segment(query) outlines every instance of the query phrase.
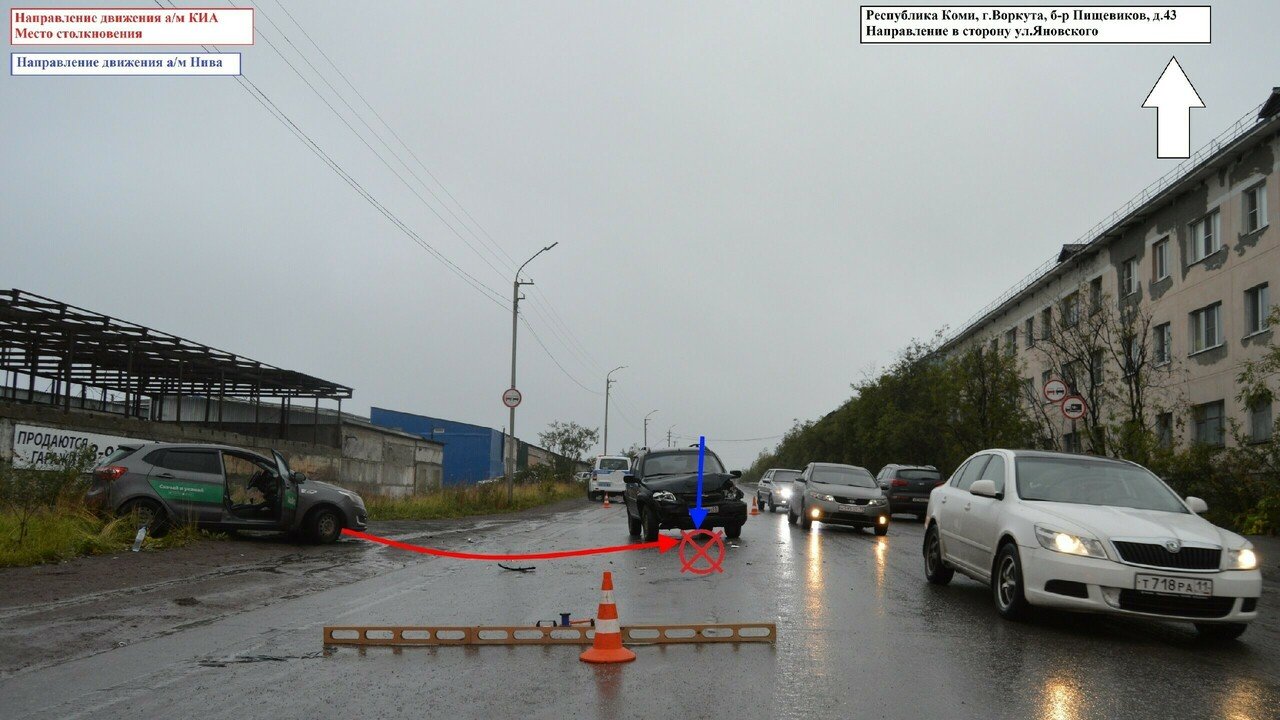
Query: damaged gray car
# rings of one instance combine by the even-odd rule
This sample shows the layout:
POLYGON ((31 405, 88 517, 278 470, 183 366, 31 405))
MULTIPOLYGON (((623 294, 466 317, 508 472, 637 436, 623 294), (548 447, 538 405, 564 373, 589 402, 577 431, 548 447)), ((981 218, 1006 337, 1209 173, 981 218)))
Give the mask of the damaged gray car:
POLYGON ((303 473, 291 471, 284 457, 276 450, 270 458, 243 448, 219 445, 154 443, 119 447, 93 470, 91 484, 85 498, 91 507, 124 515, 135 514, 152 534, 162 534, 175 524, 188 523, 212 530, 248 530, 285 532, 318 543, 332 543, 340 538, 343 527, 363 531, 367 526, 367 510, 359 494, 328 483, 311 480, 303 473))

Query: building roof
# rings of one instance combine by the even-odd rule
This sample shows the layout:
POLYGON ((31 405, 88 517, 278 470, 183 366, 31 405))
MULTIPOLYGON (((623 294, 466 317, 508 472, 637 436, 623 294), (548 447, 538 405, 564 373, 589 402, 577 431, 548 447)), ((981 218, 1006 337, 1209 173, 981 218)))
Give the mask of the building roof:
POLYGON ((292 370, 287 370, 129 322, 16 289, 0 291, 0 368, 49 380, 143 396, 180 395, 203 395, 211 397, 349 399, 353 389, 292 370))
POLYGON ((1089 257, 1092 251, 1121 236, 1136 225, 1142 223, 1179 193, 1199 182, 1225 157, 1249 143, 1265 137, 1280 128, 1280 88, 1276 88, 1264 103, 1243 116, 1212 141, 1153 183, 1074 242, 1063 244, 1060 251, 976 313, 944 339, 938 350, 947 351, 970 336, 992 319, 1002 314, 1038 290, 1077 266, 1077 260, 1089 257))

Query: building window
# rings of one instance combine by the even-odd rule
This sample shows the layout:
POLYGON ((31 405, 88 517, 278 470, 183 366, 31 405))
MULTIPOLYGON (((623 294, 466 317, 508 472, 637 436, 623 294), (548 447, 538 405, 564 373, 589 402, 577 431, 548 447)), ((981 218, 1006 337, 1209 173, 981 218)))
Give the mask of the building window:
POLYGON ((1154 350, 1154 360, 1157 365, 1162 365, 1171 362, 1172 353, 1171 348, 1172 341, 1171 334, 1171 323, 1165 323, 1155 327, 1153 340, 1154 350))
POLYGON ((1092 387, 1097 387, 1102 385, 1104 381, 1104 354, 1100 349, 1091 353, 1089 371, 1090 383, 1092 387))
POLYGON ((1131 337, 1125 343, 1125 376, 1132 376, 1138 372, 1141 366, 1141 359, 1142 349, 1138 337, 1131 337))
POLYGON ((1266 203, 1265 184, 1260 184, 1245 191, 1243 195, 1243 227, 1246 234, 1258 231, 1268 225, 1266 203))
POLYGON ((1137 271, 1138 259, 1135 257, 1126 260, 1121 263, 1118 273, 1118 280, 1119 292, 1121 297, 1126 297, 1138 291, 1137 278, 1137 271))
POLYGON ((1160 240, 1153 245, 1153 258, 1154 280, 1158 281, 1169 277, 1170 271, 1170 243, 1167 237, 1160 240))
POLYGON ((1023 378, 1022 381, 1023 390, 1028 401, 1035 404, 1039 397, 1036 392, 1034 378, 1023 378))
POLYGON ((1166 448, 1173 446, 1173 415, 1169 412, 1165 412, 1157 415, 1156 420, 1156 438, 1159 445, 1166 448))
POLYGON ((1215 210, 1190 225, 1191 236, 1190 249, 1190 258, 1192 263, 1197 262, 1217 252, 1220 248, 1220 212, 1215 210))
POLYGON ((1221 325, 1220 321, 1221 303, 1214 304, 1190 313, 1190 335, 1191 339, 1190 350, 1191 354, 1214 348, 1222 344, 1221 325))
POLYGON ((1272 403, 1270 399, 1257 403, 1250 408, 1250 441, 1257 443, 1265 442, 1271 439, 1274 426, 1272 412, 1272 403))
POLYGON ((1269 288, 1267 282, 1246 290, 1245 295, 1245 330, 1247 336, 1268 329, 1268 316, 1270 311, 1269 288))
POLYGON ((1006 355, 1012 356, 1016 354, 1017 340, 1017 329, 1016 328, 1010 328, 1005 334, 1005 351, 1006 355))
MULTIPOLYGON (((1049 383, 1052 378, 1052 374, 1050 370, 1044 370, 1041 375, 1041 387, 1042 391, 1045 386, 1049 383)), ((1043 398, 1043 392, 1041 396, 1043 398)))
POLYGON ((1070 394, 1079 394, 1079 389, 1077 383, 1077 379, 1080 375, 1077 371, 1080 363, 1077 361, 1066 364, 1062 369, 1062 380, 1067 387, 1070 394))
POLYGON ((1090 313, 1100 311, 1102 304, 1102 278, 1098 277, 1093 279, 1090 283, 1090 313))
POLYGON ((1078 323, 1079 317, 1079 298, 1078 293, 1072 293, 1061 301, 1062 324, 1066 327, 1073 327, 1078 323))
POLYGON ((1031 349, 1035 344, 1035 317, 1026 318, 1024 332, 1026 347, 1031 349))
POLYGON ((1224 444, 1224 403, 1222 400, 1193 407, 1194 435, 1195 442, 1208 445, 1220 446, 1224 444))
POLYGON ((1052 307, 1041 310, 1041 339, 1049 339, 1052 335, 1052 307))

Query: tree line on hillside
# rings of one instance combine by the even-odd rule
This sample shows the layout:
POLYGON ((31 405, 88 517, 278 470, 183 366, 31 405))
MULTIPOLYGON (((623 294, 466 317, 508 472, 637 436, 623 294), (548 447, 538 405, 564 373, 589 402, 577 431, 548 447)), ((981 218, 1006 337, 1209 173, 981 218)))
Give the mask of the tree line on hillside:
MULTIPOLYGON (((1083 285, 1042 319, 1028 347, 1012 348, 996 339, 944 349, 941 332, 930 341, 913 341, 883 373, 852 384, 853 396, 818 420, 796 421, 774 450, 761 453, 746 475, 752 480, 771 467, 801 468, 814 461, 855 464, 876 472, 887 463, 934 465, 947 477, 969 454, 992 447, 1068 450, 1133 460, 1153 470, 1181 494, 1201 496, 1210 504, 1210 520, 1250 533, 1280 532, 1280 445, 1272 440, 1259 442, 1253 430, 1229 421, 1222 431, 1232 442, 1175 443, 1174 437, 1196 413, 1181 392, 1182 369, 1154 328, 1151 315, 1136 302, 1111 302, 1094 282, 1083 285), (1059 408, 1044 402, 1039 392, 1045 378, 1028 378, 1025 357, 1034 351, 1049 370, 1046 375, 1062 379, 1073 393, 1085 398, 1089 409, 1074 433, 1062 435, 1058 421, 1059 408)), ((1273 401, 1280 372, 1280 348, 1272 341, 1261 359, 1244 363, 1237 378, 1237 403, 1250 408, 1273 401)), ((1280 323, 1279 308, 1270 316, 1273 324, 1280 323)))

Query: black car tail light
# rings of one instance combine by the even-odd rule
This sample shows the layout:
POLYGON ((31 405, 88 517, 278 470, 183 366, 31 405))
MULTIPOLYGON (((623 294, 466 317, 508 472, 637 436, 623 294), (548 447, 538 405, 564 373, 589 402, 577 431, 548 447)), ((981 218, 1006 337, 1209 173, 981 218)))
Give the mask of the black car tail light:
POLYGON ((910 484, 907 480, 899 478, 894 478, 891 482, 892 487, 906 487, 910 484))
POLYGON ((96 479, 111 482, 117 480, 127 472, 127 468, 123 466, 113 465, 97 468, 93 474, 96 479))

